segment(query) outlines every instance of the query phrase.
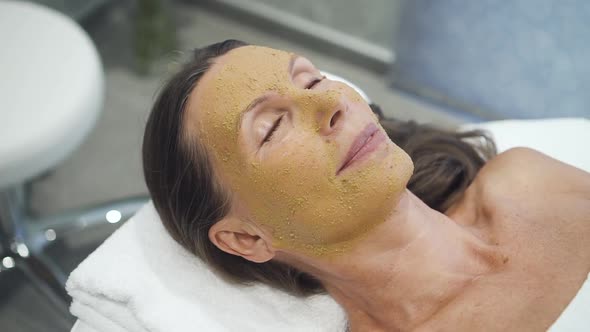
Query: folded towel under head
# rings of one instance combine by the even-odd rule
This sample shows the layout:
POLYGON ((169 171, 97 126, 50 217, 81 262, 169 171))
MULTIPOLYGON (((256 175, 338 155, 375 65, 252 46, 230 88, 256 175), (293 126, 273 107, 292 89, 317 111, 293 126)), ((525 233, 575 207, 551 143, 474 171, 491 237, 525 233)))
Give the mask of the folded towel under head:
POLYGON ((213 272, 199 259, 185 250, 170 237, 161 223, 151 201, 113 234, 71 274, 67 284, 67 290, 73 298, 71 312, 84 323, 100 331, 167 331, 293 331, 343 331, 345 327, 345 317, 339 306, 328 295, 318 295, 307 298, 295 297, 264 285, 244 286, 228 283, 213 272))

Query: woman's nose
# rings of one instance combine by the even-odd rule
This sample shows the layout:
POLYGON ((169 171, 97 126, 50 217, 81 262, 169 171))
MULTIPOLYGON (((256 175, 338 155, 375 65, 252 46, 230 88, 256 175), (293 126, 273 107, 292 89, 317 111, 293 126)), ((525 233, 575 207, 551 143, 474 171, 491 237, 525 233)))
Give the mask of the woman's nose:
POLYGON ((319 89, 316 91, 304 90, 304 94, 299 94, 296 100, 297 105, 302 112, 303 116, 313 123, 312 126, 322 135, 329 135, 340 127, 345 120, 347 107, 345 100, 339 91, 319 89))
POLYGON ((320 133, 324 135, 328 135, 330 134, 340 127, 344 119, 344 114, 345 112, 344 105, 339 103, 330 109, 320 113, 321 120, 319 124, 320 128, 320 133))

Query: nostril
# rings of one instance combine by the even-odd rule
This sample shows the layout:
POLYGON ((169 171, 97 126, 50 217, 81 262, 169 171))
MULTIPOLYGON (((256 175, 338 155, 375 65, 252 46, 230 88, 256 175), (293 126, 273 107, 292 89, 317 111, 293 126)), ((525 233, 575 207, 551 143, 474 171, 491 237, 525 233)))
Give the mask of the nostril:
POLYGON ((342 112, 343 111, 339 110, 335 112, 330 120, 330 128, 333 128, 340 119, 341 115, 342 117, 342 112))

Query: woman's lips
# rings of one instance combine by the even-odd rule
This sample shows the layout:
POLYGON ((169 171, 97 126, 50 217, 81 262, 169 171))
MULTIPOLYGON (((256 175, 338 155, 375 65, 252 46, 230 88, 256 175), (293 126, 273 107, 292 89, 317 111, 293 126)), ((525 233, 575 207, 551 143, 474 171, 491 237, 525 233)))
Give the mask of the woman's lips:
POLYGON ((376 150, 382 142, 386 140, 386 136, 379 129, 374 123, 369 123, 353 142, 343 161, 342 165, 336 173, 336 175, 340 174, 344 170, 348 168, 359 161, 363 160, 370 155, 370 153, 376 150))

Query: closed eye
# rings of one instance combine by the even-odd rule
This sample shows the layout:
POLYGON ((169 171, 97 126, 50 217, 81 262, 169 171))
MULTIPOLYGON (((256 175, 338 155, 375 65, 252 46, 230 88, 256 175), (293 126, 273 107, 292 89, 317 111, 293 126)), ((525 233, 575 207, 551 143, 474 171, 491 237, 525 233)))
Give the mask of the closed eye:
POLYGON ((284 116, 283 114, 273 125, 273 126, 269 131, 263 140, 262 143, 263 144, 271 140, 271 139, 273 135, 280 125, 284 116))
POLYGON ((322 78, 316 78, 311 81, 306 87, 306 89, 311 89, 317 84, 322 81, 325 77, 325 76, 320 77, 322 78))

